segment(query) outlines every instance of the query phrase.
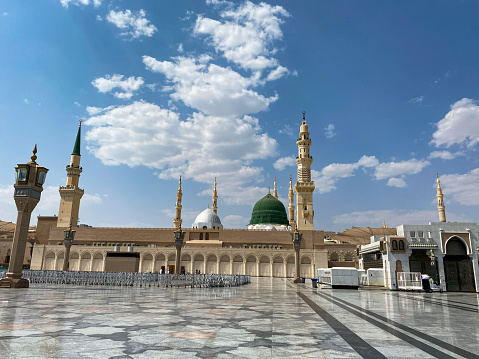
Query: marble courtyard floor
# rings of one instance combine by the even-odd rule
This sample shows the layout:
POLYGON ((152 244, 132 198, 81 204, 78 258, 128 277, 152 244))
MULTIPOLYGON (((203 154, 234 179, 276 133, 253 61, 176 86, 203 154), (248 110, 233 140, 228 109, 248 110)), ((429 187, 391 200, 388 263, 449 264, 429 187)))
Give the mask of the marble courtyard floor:
POLYGON ((311 289, 311 282, 296 286, 288 279, 252 278, 252 283, 241 287, 217 288, 160 288, 33 285, 28 289, 0 289, 0 358, 267 358, 479 358, 479 302, 477 294, 392 292, 384 290, 353 290, 311 289))

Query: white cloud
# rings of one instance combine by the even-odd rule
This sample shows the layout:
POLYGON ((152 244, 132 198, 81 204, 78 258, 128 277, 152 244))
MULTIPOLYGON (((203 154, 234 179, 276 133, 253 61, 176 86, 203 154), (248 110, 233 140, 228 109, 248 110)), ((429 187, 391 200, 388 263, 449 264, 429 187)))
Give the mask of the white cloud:
POLYGON ((265 97, 249 88, 256 86, 256 80, 252 78, 246 78, 231 69, 218 66, 214 64, 208 64, 201 61, 209 61, 209 58, 199 59, 180 57, 175 58, 174 62, 166 61, 159 61, 149 56, 143 56, 143 61, 147 69, 164 74, 173 85, 166 90, 174 90, 170 97, 174 100, 181 100, 185 105, 199 110, 208 115, 215 116, 228 116, 237 117, 266 110, 271 103, 277 100, 279 96, 265 97))
POLYGON ((286 124, 283 128, 279 130, 279 133, 294 137, 295 135, 295 131, 290 125, 286 124))
POLYGON ((106 18, 108 22, 112 23, 121 29, 126 30, 119 35, 129 37, 133 39, 143 36, 151 37, 158 29, 145 18, 146 12, 142 9, 135 14, 131 10, 127 9, 128 10, 115 12, 117 11, 112 10, 107 14, 106 18))
POLYGON ((321 193, 327 193, 337 188, 335 185, 340 178, 345 178, 353 176, 355 171, 361 168, 365 169, 366 168, 375 167, 379 165, 378 159, 374 156, 368 156, 364 155, 355 163, 333 163, 325 167, 320 171, 311 170, 312 178, 315 182, 317 190, 321 193))
POLYGON ((407 187, 407 184, 404 179, 400 178, 396 178, 394 176, 393 178, 389 178, 387 185, 389 186, 401 188, 407 187))
POLYGON ((330 124, 324 128, 325 132, 325 136, 328 138, 332 138, 332 137, 336 136, 336 135, 335 131, 334 133, 335 127, 333 124, 330 124))
POLYGON ((243 217, 239 215, 228 215, 222 219, 222 223, 225 229, 226 228, 236 228, 245 229, 249 223, 250 219, 248 218, 243 217))
POLYGON ((177 49, 178 52, 183 53, 184 52, 183 45, 184 44, 180 43, 177 49))
POLYGON ((399 162, 392 162, 382 163, 377 166, 375 172, 375 176, 377 180, 380 180, 395 177, 416 174, 422 171, 422 169, 429 165, 431 162, 424 160, 410 159, 412 160, 408 160, 399 162))
POLYGON ((16 206, 13 198, 14 190, 13 185, 0 185, 0 220, 4 221, 15 222, 17 214, 16 206))
POLYGON ((449 147, 455 144, 464 144, 470 148, 476 145, 479 141, 479 107, 475 100, 464 98, 451 105, 451 110, 450 110, 443 119, 442 119, 436 124, 437 129, 434 133, 431 143, 438 147, 442 145, 449 147))
POLYGON ((421 97, 416 97, 411 99, 410 101, 409 99, 409 103, 417 103, 421 104, 423 101, 423 96, 419 96, 421 97))
POLYGON ((80 103, 75 101, 74 104, 75 105, 79 107, 81 107, 81 104, 80 103))
MULTIPOLYGON (((395 227, 404 224, 425 224, 438 221, 438 214, 437 210, 369 210, 365 211, 361 211, 346 213, 333 217, 333 223, 349 226, 369 226, 374 228, 378 228, 382 226, 383 221, 385 221, 388 227, 395 227)), ((457 221, 464 222, 467 220, 462 217, 451 213, 447 213, 449 221, 457 221)))
POLYGON ((296 163, 295 162, 296 158, 293 154, 292 156, 284 157, 280 158, 273 163, 274 168, 280 171, 284 170, 287 167, 292 167, 296 166, 296 163))
POLYGON ((463 205, 470 206, 479 206, 479 168, 476 168, 465 174, 444 174, 440 176, 441 184, 445 198, 446 206, 448 200, 455 201, 463 205))
POLYGON ((186 179, 190 178, 203 183, 212 183, 215 176, 218 177, 218 189, 222 188, 225 203, 249 204, 256 199, 259 192, 266 194, 264 188, 254 187, 255 183, 262 181, 262 168, 252 165, 252 161, 272 157, 276 152, 277 142, 266 134, 262 133, 257 120, 249 115, 239 118, 207 116, 196 112, 184 121, 180 120, 178 114, 150 103, 142 102, 135 102, 126 106, 121 106, 105 111, 100 115, 88 119, 84 124, 93 127, 86 135, 89 150, 106 165, 144 166, 158 170, 158 176, 163 179, 177 178, 181 174, 186 179))
POLYGON ((130 99, 134 94, 144 83, 143 77, 136 77, 132 76, 128 78, 123 79, 124 75, 114 74, 113 76, 105 75, 105 77, 100 77, 96 79, 91 82, 93 86, 97 88, 99 92, 104 93, 111 92, 114 88, 118 88, 123 92, 114 92, 113 94, 116 98, 125 99, 130 99))
POLYGON ((280 28, 282 21, 280 17, 288 17, 289 13, 282 6, 272 6, 263 2, 258 4, 247 1, 236 8, 230 8, 221 13, 221 21, 198 16, 194 29, 194 34, 207 36, 212 46, 228 60, 248 70, 261 71, 269 67, 276 68, 269 75, 271 79, 276 79, 288 72, 286 68, 279 66, 277 60, 271 56, 278 50, 273 45, 274 41, 282 38, 282 32, 280 28))
POLYGON ((68 8, 69 5, 84 6, 92 4, 95 6, 93 7, 97 7, 101 5, 101 0, 91 0, 93 1, 87 0, 60 0, 61 5, 68 8))
POLYGON ((28 105, 29 103, 30 105, 30 101, 29 100, 25 98, 24 101, 24 103, 28 105))
POLYGON ((9 14, 7 12, 3 12, 3 16, 7 16, 9 14))
POLYGON ((451 160, 457 157, 457 156, 461 156, 465 154, 462 152, 457 152, 453 153, 443 150, 445 151, 434 151, 429 154, 428 159, 432 159, 439 158, 445 160, 451 160))

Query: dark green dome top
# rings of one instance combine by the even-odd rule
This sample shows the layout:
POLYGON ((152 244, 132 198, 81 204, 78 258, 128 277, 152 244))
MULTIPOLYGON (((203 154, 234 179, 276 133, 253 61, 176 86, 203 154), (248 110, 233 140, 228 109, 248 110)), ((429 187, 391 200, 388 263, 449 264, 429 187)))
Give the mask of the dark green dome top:
POLYGON ((285 225, 289 225, 289 223, 286 212, 285 208, 282 202, 277 199, 269 193, 257 202, 254 206, 250 222, 249 225, 260 224, 270 224, 285 225))

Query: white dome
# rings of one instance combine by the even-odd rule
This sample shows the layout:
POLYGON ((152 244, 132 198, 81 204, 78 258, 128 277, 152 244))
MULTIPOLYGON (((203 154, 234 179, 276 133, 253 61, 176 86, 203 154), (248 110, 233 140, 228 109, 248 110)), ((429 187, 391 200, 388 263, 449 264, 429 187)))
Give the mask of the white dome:
POLYGON ((221 229, 224 227, 223 226, 218 215, 214 213, 212 209, 208 208, 207 208, 197 216, 193 224, 193 228, 201 228, 205 227, 209 229, 221 229))

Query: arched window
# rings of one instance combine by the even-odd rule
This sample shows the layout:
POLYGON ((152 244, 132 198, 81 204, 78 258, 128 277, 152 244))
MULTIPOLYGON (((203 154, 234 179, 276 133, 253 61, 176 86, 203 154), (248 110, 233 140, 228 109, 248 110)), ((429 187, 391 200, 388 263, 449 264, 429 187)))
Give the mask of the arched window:
POLYGON ((205 240, 209 240, 209 233, 206 233, 205 236, 205 240))
POLYGON ((330 256, 330 261, 339 261, 339 257, 338 253, 334 252, 332 252, 330 256))
POLYGON ((207 226, 203 226, 203 230, 207 229, 207 226))
POLYGON ((394 250, 398 250, 398 244, 397 240, 394 239, 392 242, 392 249, 394 250))
POLYGON ((399 240, 399 250, 404 250, 405 248, 404 240, 399 240))
POLYGON ((199 239, 202 240, 203 240, 203 233, 200 233, 200 235, 199 239))

